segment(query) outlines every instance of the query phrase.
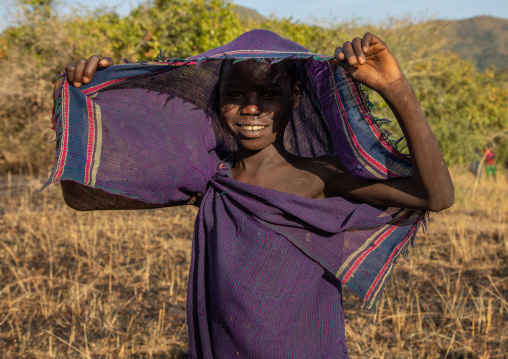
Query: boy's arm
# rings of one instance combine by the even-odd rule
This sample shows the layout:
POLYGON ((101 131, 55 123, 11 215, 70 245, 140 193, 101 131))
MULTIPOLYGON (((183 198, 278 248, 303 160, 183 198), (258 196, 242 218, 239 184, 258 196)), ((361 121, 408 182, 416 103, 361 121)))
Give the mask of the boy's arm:
POLYGON ((351 42, 346 42, 343 47, 337 48, 335 55, 337 63, 344 67, 354 79, 377 91, 384 99, 398 120, 407 141, 414 173, 413 178, 396 179, 384 181, 369 181, 358 179, 340 169, 340 175, 334 177, 326 186, 327 196, 339 195, 377 205, 419 209, 434 211, 439 211, 450 207, 454 200, 454 189, 447 167, 436 139, 423 113, 410 83, 403 75, 397 62, 384 43, 374 35, 367 33, 362 39, 356 38, 351 42))
POLYGON ((199 206, 201 196, 197 195, 188 200, 169 204, 154 204, 142 202, 143 201, 128 198, 118 195, 110 194, 99 189, 91 188, 72 181, 61 181, 61 187, 66 204, 72 208, 79 211, 104 210, 117 210, 140 209, 149 209, 187 205, 192 205, 199 206))

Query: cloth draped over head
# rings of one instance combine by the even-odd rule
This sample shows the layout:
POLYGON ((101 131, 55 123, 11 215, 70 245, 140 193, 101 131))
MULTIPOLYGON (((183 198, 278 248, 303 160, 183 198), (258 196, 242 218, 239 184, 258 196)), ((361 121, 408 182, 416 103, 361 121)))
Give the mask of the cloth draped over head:
MULTIPOLYGON (((56 96, 53 120, 57 133, 58 146, 55 163, 46 186, 51 183, 66 180, 149 203, 176 203, 190 198, 197 193, 209 194, 210 188, 223 198, 224 214, 233 208, 266 229, 286 238, 294 247, 356 292, 372 307, 379 298, 397 258, 401 253, 405 255, 420 225, 425 222, 425 212, 394 208, 381 208, 353 202, 342 198, 315 200, 260 188, 232 180, 227 162, 236 149, 234 141, 221 124, 218 111, 218 85, 220 81, 221 65, 224 60, 295 61, 303 90, 301 105, 294 111, 284 135, 285 149, 296 155, 306 157, 337 155, 346 168, 355 176, 366 179, 379 180, 412 176, 411 160, 399 151, 370 111, 368 98, 359 85, 340 67, 330 63, 331 57, 310 52, 302 46, 266 30, 253 30, 242 35, 226 45, 187 59, 163 59, 157 62, 126 63, 98 70, 89 84, 74 89, 64 78, 60 79, 56 96)), ((201 212, 216 199, 204 197, 201 212)), ((197 277, 197 266, 191 276, 197 277)), ((197 281, 192 286, 196 291, 197 281)))

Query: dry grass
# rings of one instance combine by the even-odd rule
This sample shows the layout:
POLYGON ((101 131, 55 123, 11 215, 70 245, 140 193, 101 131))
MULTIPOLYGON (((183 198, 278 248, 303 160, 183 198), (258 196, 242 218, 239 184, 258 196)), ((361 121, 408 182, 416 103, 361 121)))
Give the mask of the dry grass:
POLYGON ((376 313, 368 313, 361 309, 362 305, 349 291, 345 299, 345 313, 350 323, 347 328, 349 349, 352 357, 387 358, 506 358, 508 351, 508 277, 508 182, 502 174, 497 182, 481 179, 475 197, 473 192, 474 178, 468 173, 454 171, 454 181, 456 189, 456 204, 449 210, 437 215, 431 215, 426 233, 420 233, 408 262, 400 261, 376 313))
MULTIPOLYGON (((0 358, 185 358, 187 343, 185 317, 185 293, 190 257, 191 235, 195 210, 190 208, 132 211, 78 213, 64 205, 57 185, 41 193, 32 193, 41 181, 17 176, 16 180, 2 177, 0 185, 0 358)), ((497 183, 481 181, 474 199, 472 175, 455 171, 457 202, 452 209, 438 215, 432 215, 428 231, 420 234, 409 262, 400 262, 376 313, 367 312, 356 295, 346 291, 345 305, 347 320, 348 347, 352 358, 502 358, 508 351, 508 278, 508 180, 499 177, 497 183)))

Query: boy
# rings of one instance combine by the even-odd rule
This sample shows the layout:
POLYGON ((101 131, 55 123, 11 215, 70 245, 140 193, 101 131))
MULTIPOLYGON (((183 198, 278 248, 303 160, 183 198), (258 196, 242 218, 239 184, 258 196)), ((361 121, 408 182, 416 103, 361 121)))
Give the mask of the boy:
MULTIPOLYGON (((221 57, 221 66, 205 68, 206 74, 188 75, 190 66, 178 75, 174 90, 163 89, 159 83, 173 79, 171 73, 128 78, 127 82, 101 94, 117 100, 134 88, 171 92, 163 108, 184 108, 189 97, 188 85, 177 89, 181 82, 218 77, 212 84, 217 92, 219 125, 213 122, 214 112, 195 98, 194 104, 210 117, 215 139, 194 157, 198 141, 186 144, 207 131, 206 125, 180 143, 168 132, 171 157, 166 162, 178 159, 182 151, 190 159, 209 155, 216 168, 210 170, 208 159, 177 173, 174 178, 183 178, 182 196, 173 196, 165 203, 147 203, 151 197, 127 186, 111 182, 109 174, 103 182, 86 179, 97 162, 87 161, 85 179, 68 181, 56 169, 52 181, 61 180, 66 203, 79 210, 150 208, 183 204, 201 204, 195 229, 188 295, 188 313, 190 356, 194 358, 347 358, 340 286, 345 283, 364 297, 372 305, 379 296, 396 257, 405 251, 427 211, 439 211, 453 205, 453 186, 439 147, 411 88, 390 51, 380 39, 369 33, 337 48, 333 59, 312 57, 296 44, 265 31, 257 30, 243 35, 229 44, 196 57, 205 61, 221 57), (412 174, 402 155, 388 146, 376 126, 362 121, 370 118, 355 85, 336 65, 342 66, 352 78, 381 94, 395 115, 406 137, 411 157, 412 174), (347 114, 348 119, 340 126, 329 114, 347 114), (188 187, 188 178, 195 182, 202 180, 201 190, 188 187), (361 128, 373 129, 378 137, 367 143, 368 132, 361 128), (268 56, 258 45, 275 44, 268 56), (350 136, 340 142, 341 131, 350 136), (231 60, 243 53, 240 63, 231 60), (228 146, 227 133, 235 140, 228 146), (282 61, 259 61, 259 57, 282 61), (382 152, 382 162, 375 157, 382 152), (350 159, 357 155, 358 163, 350 159)), ((67 66, 67 80, 76 87, 89 83, 99 65, 107 68, 112 62, 94 56, 87 62, 83 60, 67 66)), ((105 114, 108 104, 99 94, 94 104, 89 96, 83 100, 87 105, 89 122, 96 128, 94 113, 105 114)), ((73 129, 63 124, 62 153, 66 152, 65 132, 73 129)), ((61 153, 56 168, 65 169, 66 161, 61 153)), ((98 141, 88 141, 89 153, 94 153, 98 141)), ((146 91, 146 99, 157 105, 157 97, 146 91)), ((87 96, 102 84, 82 90, 87 96)), ((127 125, 120 119, 115 123, 122 128, 127 125)), ((137 104, 130 111, 144 111, 137 104)), ((161 129, 174 124, 168 120, 161 129)), ((186 130, 193 133, 190 121, 186 130)), ((106 157, 101 154, 101 167, 106 157)))

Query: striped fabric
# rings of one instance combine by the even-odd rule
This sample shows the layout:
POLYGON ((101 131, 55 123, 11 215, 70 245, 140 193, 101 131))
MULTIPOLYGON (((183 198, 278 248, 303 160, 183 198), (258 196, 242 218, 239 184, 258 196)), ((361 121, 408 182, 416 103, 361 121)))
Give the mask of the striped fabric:
POLYGON ((115 65, 96 73, 92 82, 77 89, 60 79, 53 119, 59 143, 54 167, 46 185, 63 180, 70 180, 111 193, 152 203, 171 203, 188 199, 197 193, 203 193, 203 201, 196 221, 188 296, 189 341, 191 358, 347 358, 341 300, 341 285, 346 285, 362 297, 369 308, 374 308, 400 254, 405 256, 419 228, 425 221, 425 213, 406 209, 376 207, 339 198, 314 200, 233 181, 227 160, 236 149, 236 144, 222 126, 217 111, 218 87, 222 60, 295 61, 304 92, 300 107, 294 111, 283 138, 288 152, 307 157, 335 154, 356 177, 380 180, 412 176, 409 158, 399 152, 380 127, 382 122, 371 116, 368 99, 359 86, 342 69, 329 63, 330 57, 316 54, 293 42, 268 31, 253 30, 223 46, 191 58, 115 65))

